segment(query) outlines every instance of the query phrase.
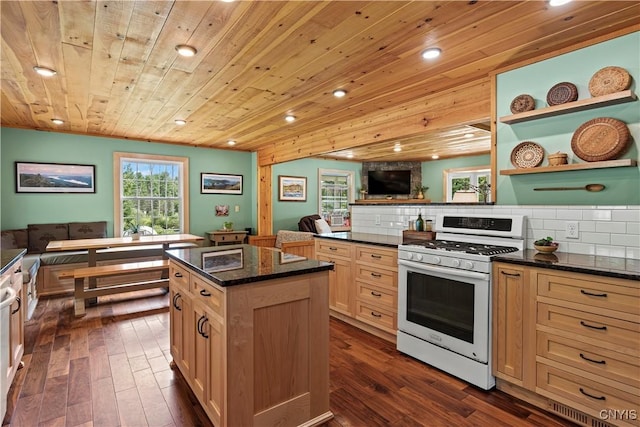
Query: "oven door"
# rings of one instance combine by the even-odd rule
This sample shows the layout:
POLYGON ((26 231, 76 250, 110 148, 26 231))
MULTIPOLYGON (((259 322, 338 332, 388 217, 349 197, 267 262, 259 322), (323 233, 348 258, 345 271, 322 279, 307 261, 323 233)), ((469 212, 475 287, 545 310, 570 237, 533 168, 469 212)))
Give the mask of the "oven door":
POLYGON ((490 274, 429 265, 405 260, 398 260, 399 273, 398 284, 398 330, 483 363, 488 363, 488 356, 490 340, 490 274))

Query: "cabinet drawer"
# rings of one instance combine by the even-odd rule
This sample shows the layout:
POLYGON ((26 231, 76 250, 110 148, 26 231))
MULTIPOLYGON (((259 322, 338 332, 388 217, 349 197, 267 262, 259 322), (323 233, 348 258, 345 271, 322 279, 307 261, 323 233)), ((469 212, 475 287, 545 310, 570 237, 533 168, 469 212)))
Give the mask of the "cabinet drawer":
MULTIPOLYGON (((567 399, 592 410, 592 415, 597 417, 601 410, 605 409, 634 410, 639 414, 640 410, 639 400, 640 396, 637 389, 620 390, 556 368, 538 362, 537 367, 537 385, 542 394, 552 398, 557 396, 563 400, 567 399)), ((640 419, 629 419, 630 424, 640 425, 640 419)))
POLYGON ((187 268, 182 266, 174 261, 170 261, 169 273, 170 281, 176 284, 176 285, 181 286, 185 289, 189 289, 190 276, 190 272, 187 268))
POLYGON ((538 295, 586 305, 592 307, 602 308, 640 315, 640 286, 624 286, 617 282, 613 283, 605 278, 601 278, 580 277, 540 273, 538 277, 538 295))
POLYGON ((366 304, 374 304, 379 307, 393 311, 397 311, 397 293, 384 288, 377 287, 367 283, 359 281, 356 281, 357 289, 357 298, 366 304))
POLYGON ((10 282, 13 287, 20 286, 21 286, 23 282, 22 267, 22 259, 21 259, 16 262, 10 267, 11 275, 11 280, 10 282))
POLYGON ((358 300, 356 303, 356 318, 359 320, 377 327, 395 335, 397 327, 397 313, 393 311, 382 309, 358 300))
POLYGON ((364 246, 356 245, 356 261, 360 262, 364 262, 387 267, 397 268, 397 250, 393 250, 371 246, 364 246))
POLYGON ((617 319, 588 312, 580 311, 542 303, 538 303, 538 324, 575 334, 576 339, 590 338, 593 344, 614 349, 608 343, 624 349, 637 357, 640 357, 640 324, 617 319))
POLYGON ((351 256, 351 249, 352 245, 350 243, 336 242, 335 240, 327 239, 316 238, 316 253, 322 253, 333 256, 338 256, 350 258, 351 256))
POLYGON ((192 275, 191 280, 191 291, 194 296, 194 299, 201 302, 218 314, 222 316, 223 314, 223 293, 214 287, 214 285, 196 275, 192 275))
POLYGON ((397 277, 398 273, 395 271, 376 268, 372 266, 360 264, 356 264, 356 279, 360 279, 377 285, 392 289, 397 289, 397 277))
POLYGON ((617 352, 601 347, 580 342, 544 332, 537 331, 537 354, 542 357, 562 363, 616 381, 640 388, 640 361, 638 357, 617 352))

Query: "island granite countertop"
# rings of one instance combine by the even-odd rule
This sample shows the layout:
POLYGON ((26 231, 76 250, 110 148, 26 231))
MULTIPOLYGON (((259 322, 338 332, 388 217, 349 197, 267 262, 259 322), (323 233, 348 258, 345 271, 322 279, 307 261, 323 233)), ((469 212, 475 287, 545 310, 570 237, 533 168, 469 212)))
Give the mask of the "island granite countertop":
POLYGON ((0 274, 4 273, 22 256, 26 253, 26 249, 23 248, 19 249, 4 249, 0 250, 0 264, 1 262, 0 274))
POLYGON ((243 244, 214 247, 203 247, 184 249, 174 249, 166 251, 169 258, 183 264, 219 285, 223 287, 250 283, 311 273, 333 269, 334 267, 332 263, 315 260, 296 255, 284 253, 274 249, 243 244))
POLYGON ((632 259, 558 252, 549 254, 541 253, 531 249, 523 251, 498 255, 492 258, 495 261, 558 270, 580 273, 634 280, 640 281, 640 260, 632 259))

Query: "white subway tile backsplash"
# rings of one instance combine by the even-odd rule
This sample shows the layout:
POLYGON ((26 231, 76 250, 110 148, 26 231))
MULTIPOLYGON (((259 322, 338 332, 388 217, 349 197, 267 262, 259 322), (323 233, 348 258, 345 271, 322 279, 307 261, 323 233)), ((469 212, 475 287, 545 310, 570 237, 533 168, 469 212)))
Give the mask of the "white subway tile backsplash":
POLYGON ((624 247, 608 246, 604 245, 600 246, 599 244, 595 246, 596 251, 595 255, 613 257, 625 257, 626 252, 624 247))
POLYGON ((619 246, 636 247, 640 247, 640 236, 636 235, 622 234, 611 234, 611 244, 614 245, 619 246))
POLYGON ((611 220, 612 215, 612 211, 609 209, 594 209, 590 210, 583 210, 583 219, 592 220, 611 220))
POLYGON ((636 208, 631 208, 626 210, 618 210, 612 211, 612 221, 636 222, 640 222, 640 209, 636 208))
POLYGON ((599 221, 595 223, 595 231, 599 233, 626 233, 626 222, 612 222, 614 221, 608 222, 599 221))
POLYGON ((626 233, 629 234, 640 234, 640 223, 633 222, 629 222, 627 223, 626 224, 626 233))
POLYGON ((558 209, 556 218, 558 219, 567 220, 581 220, 582 218, 582 210, 578 209, 558 209))
POLYGON ((595 233, 585 232, 581 234, 580 242, 587 243, 602 244, 607 245, 611 243, 611 235, 607 233, 595 233))

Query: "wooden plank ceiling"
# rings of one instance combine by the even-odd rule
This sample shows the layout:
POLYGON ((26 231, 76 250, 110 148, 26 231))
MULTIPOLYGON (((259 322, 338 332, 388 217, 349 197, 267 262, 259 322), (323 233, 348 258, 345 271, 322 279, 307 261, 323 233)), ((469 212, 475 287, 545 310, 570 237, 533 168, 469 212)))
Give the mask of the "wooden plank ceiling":
MULTIPOLYGON (((47 130, 249 151, 259 151, 313 135, 347 135, 355 122, 382 112, 401 114, 406 105, 479 81, 486 85, 490 71, 639 24, 640 4, 634 1, 577 1, 555 8, 542 1, 178 1, 1 1, 1 126, 47 130), (437 60, 425 61, 419 53, 434 45, 444 52, 437 60), (178 55, 174 46, 187 43, 198 50, 190 59, 178 55), (44 79, 33 71, 35 65, 56 69, 56 76, 44 79), (331 96, 334 89, 344 88, 348 95, 340 99, 331 96), (285 114, 294 114, 298 120, 289 124, 284 121, 285 114), (176 126, 175 119, 186 119, 187 125, 176 126), (65 120, 61 126, 51 123, 54 118, 65 120), (231 148, 227 140, 237 141, 231 148)), ((363 161, 399 159, 423 160, 437 154, 441 158, 486 152, 490 150, 490 134, 475 127, 453 126, 403 138, 399 128, 392 134, 401 136, 383 141, 365 138, 339 147, 321 138, 312 141, 314 154, 363 161), (390 150, 399 142, 401 152, 390 150)), ((489 109, 475 115, 489 121, 489 109)))

